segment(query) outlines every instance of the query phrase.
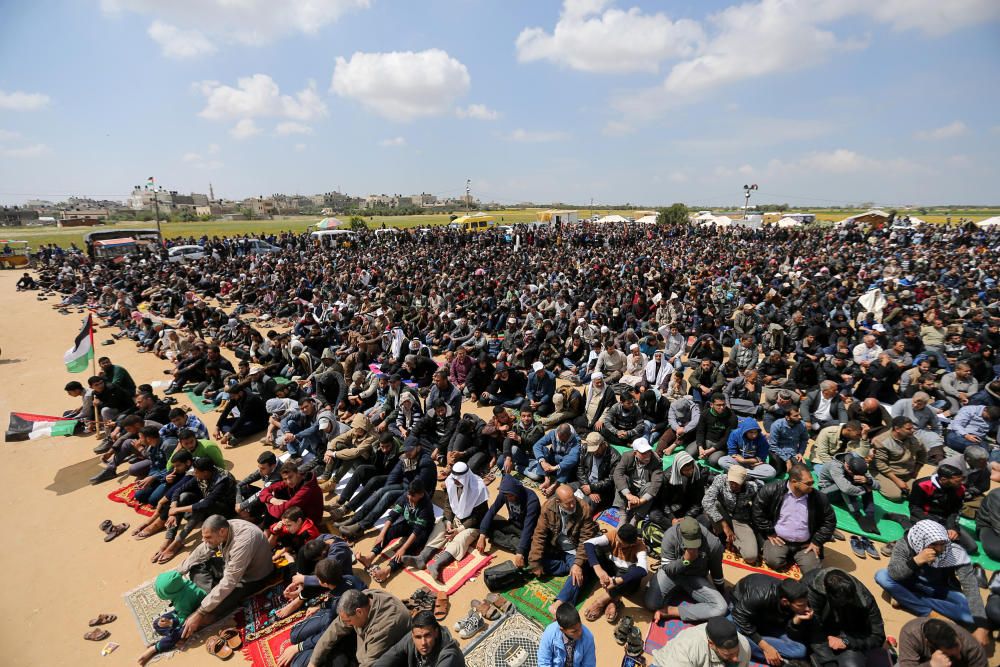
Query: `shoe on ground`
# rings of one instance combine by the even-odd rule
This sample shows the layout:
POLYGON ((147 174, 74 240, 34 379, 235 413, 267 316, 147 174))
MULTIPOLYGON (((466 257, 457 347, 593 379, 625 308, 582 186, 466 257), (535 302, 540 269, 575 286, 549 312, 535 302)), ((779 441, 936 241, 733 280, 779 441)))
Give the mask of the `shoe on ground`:
POLYGON ((477 612, 473 612, 473 614, 467 621, 459 632, 460 639, 468 639, 470 638, 485 628, 486 624, 482 615, 477 612))
POLYGON ((342 506, 332 506, 330 510, 330 516, 335 522, 339 522, 343 521, 348 514, 352 512, 346 507, 342 506))
POLYGON ((476 609, 470 609, 468 613, 463 617, 456 621, 453 626, 453 630, 457 633, 460 633, 473 616, 477 614, 476 609))
POLYGON ((850 539, 850 545, 851 549, 855 555, 862 559, 866 559, 866 550, 861 537, 854 535, 852 535, 850 539))
POLYGON ((843 532, 839 531, 840 530, 835 530, 832 536, 834 540, 839 541, 844 541, 846 538, 843 532))
POLYGON ((112 442, 104 441, 93 449, 93 453, 98 454, 103 454, 109 451, 112 447, 112 442))
POLYGON ((860 516, 856 519, 859 526, 864 532, 875 535, 879 535, 880 533, 877 526, 877 523, 873 517, 869 516, 860 516))
POLYGON ((626 655, 634 657, 641 656, 644 650, 644 643, 641 632, 638 627, 633 626, 629 632, 628 639, 626 643, 626 655))
POLYGON ((862 544, 867 555, 874 560, 881 560, 881 557, 873 542, 867 537, 863 537, 861 540, 862 544))
POLYGON ((117 474, 115 468, 110 467, 106 467, 99 473, 89 479, 90 483, 95 485, 115 478, 117 474))
POLYGON ((883 545, 880 549, 880 553, 884 556, 891 557, 894 548, 895 542, 894 540, 893 542, 889 542, 883 545))

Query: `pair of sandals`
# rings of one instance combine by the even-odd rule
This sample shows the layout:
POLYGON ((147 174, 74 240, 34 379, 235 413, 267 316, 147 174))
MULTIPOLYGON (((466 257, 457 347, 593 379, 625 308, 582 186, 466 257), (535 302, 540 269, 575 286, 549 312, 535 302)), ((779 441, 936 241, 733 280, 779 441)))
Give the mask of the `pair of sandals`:
POLYGON ((95 618, 90 620, 88 626, 95 629, 90 631, 83 636, 85 640, 94 641, 102 641, 110 636, 110 632, 106 629, 98 627, 99 626, 111 623, 117 620, 117 616, 113 614, 102 614, 95 618))
POLYGON ((109 519, 106 519, 99 524, 99 529, 105 533, 104 541, 109 542, 115 539, 125 532, 131 525, 127 523, 115 524, 109 519))
POLYGON ((239 629, 233 627, 222 630, 218 635, 214 635, 208 638, 205 643, 206 650, 215 657, 221 660, 228 660, 233 656, 234 652, 242 647, 243 641, 239 629))
POLYGON ((495 621, 510 610, 512 603, 507 599, 496 593, 489 593, 484 600, 472 600, 470 606, 482 616, 486 621, 495 621))
POLYGON ((617 623, 621 614, 621 603, 609 597, 605 600, 598 600, 591 604, 584 612, 584 618, 589 622, 594 622, 603 616, 608 623, 613 625, 617 623))
POLYGON ((402 600, 403 604, 414 614, 420 611, 433 609, 435 604, 436 599, 431 590, 426 587, 420 587, 411 596, 402 600))

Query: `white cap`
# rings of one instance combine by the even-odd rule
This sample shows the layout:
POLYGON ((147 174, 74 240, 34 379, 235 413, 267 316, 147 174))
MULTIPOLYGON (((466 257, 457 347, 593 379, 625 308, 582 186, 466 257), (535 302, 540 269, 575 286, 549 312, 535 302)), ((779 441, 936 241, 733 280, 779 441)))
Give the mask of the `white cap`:
POLYGON ((318 420, 318 426, 320 430, 325 430, 332 427, 332 421, 327 417, 320 417, 318 420))
POLYGON ((604 377, 603 373, 601 372, 596 372, 591 375, 592 380, 599 379, 603 379, 604 377))
POLYGON ((630 350, 638 350, 640 349, 638 344, 633 344, 630 346, 630 350))
POLYGON ((637 438, 632 444, 632 448, 635 452, 639 453, 643 453, 652 451, 652 447, 646 438, 637 438))
POLYGON ((544 365, 541 361, 537 361, 532 364, 532 370, 536 372, 540 371, 544 369, 544 365))
POLYGON ((602 325, 600 330, 601 330, 602 333, 607 333, 609 332, 609 328, 605 325, 602 325))

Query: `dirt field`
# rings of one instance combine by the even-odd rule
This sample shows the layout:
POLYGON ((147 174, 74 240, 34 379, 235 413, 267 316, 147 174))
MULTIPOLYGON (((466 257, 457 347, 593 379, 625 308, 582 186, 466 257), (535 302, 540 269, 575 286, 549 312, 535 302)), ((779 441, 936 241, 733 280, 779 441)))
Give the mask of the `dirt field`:
MULTIPOLYGON (((2 500, 3 526, 8 546, 0 552, 0 570, 7 574, 0 600, 0 664, 9 667, 25 667, 37 665, 132 665, 143 648, 139 633, 121 596, 168 567, 148 563, 158 540, 135 541, 126 534, 107 544, 97 525, 104 519, 135 524, 143 518, 125 506, 108 501, 105 496, 119 485, 113 481, 94 487, 87 480, 99 471, 94 438, 72 437, 0 444, 0 488, 6 489, 2 500), (107 627, 121 647, 109 657, 99 656, 103 644, 82 640, 89 619, 102 612, 118 614, 118 620, 107 627)), ((52 301, 38 302, 33 293, 19 294, 13 290, 19 271, 0 272, 0 310, 7 315, 0 322, 0 420, 12 410, 57 415, 75 404, 61 389, 69 379, 86 380, 87 374, 67 375, 61 358, 79 329, 81 315, 61 315, 51 308, 52 301)), ((131 342, 125 341, 95 350, 127 368, 138 384, 163 378, 164 363, 150 355, 137 355, 131 342)), ((887 561, 856 560, 845 542, 836 542, 827 551, 826 565, 842 567, 876 590, 872 574, 887 561)), ((624 651, 612 640, 612 627, 602 620, 589 625, 597 637, 600 665, 618 665, 624 651)), ((449 626, 467 611, 469 601, 487 592, 478 578, 453 595, 449 626)), ((260 449, 256 444, 225 452, 238 478, 250 472, 260 449)), ((217 662, 198 644, 170 659, 176 665, 211 665, 217 662)), ((910 615, 881 604, 889 634, 896 635, 910 615)), ((389 584, 389 589, 403 598, 418 586, 416 580, 400 572, 389 584)), ((630 601, 626 612, 645 621, 650 617, 630 601)), ((744 571, 727 568, 727 581, 734 583, 744 571)), ((210 427, 214 426, 214 414, 203 415, 210 427)), ((110 337, 98 329, 97 342, 110 337)), ((229 664, 242 663, 238 655, 229 664)), ((990 664, 1000 664, 996 655, 990 664)))

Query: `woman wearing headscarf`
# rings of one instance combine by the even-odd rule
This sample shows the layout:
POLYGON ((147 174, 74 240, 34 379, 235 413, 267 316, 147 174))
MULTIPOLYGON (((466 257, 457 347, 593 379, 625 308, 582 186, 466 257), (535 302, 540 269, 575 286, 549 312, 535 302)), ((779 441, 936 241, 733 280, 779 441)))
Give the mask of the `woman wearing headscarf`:
POLYGON ((990 641, 986 612, 968 553, 957 544, 952 542, 945 527, 933 520, 922 520, 913 525, 895 545, 888 567, 875 572, 875 581, 903 608, 919 616, 925 616, 933 611, 962 625, 976 627, 973 635, 984 647, 990 641))

